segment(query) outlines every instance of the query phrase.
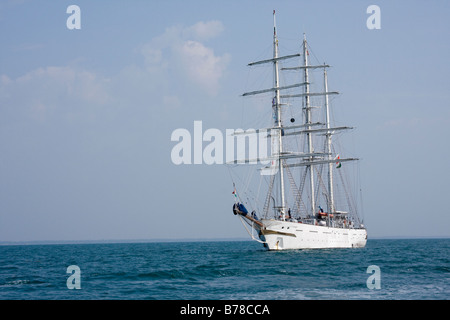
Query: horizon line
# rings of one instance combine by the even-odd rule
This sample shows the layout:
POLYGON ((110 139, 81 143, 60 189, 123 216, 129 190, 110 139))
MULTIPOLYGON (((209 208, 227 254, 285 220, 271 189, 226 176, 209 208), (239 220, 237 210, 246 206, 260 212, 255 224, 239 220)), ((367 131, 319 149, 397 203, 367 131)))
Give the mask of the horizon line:
MULTIPOLYGON (((0 245, 29 245, 74 244, 93 244, 110 243, 108 244, 117 243, 154 243, 177 242, 211 242, 234 241, 251 241, 253 240, 246 237, 225 237, 223 238, 160 238, 138 239, 119 239, 75 240, 38 240, 0 241, 0 245)), ((377 236, 368 238, 368 240, 398 240, 431 239, 449 239, 450 236, 438 235, 440 236, 377 236)))

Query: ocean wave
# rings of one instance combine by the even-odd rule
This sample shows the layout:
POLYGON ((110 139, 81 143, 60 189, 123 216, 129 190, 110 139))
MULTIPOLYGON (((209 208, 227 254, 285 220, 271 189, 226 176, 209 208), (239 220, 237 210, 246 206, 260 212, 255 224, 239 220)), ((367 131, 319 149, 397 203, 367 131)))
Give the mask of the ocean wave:
POLYGON ((44 284, 47 282, 37 280, 19 279, 15 280, 7 281, 4 283, 0 284, 0 287, 23 286, 24 285, 35 285, 44 284))
POLYGON ((441 239, 441 245, 437 246, 434 241, 371 241, 364 250, 304 250, 284 252, 266 252, 252 242, 215 243, 209 242, 190 244, 169 243, 159 244, 109 244, 82 246, 64 245, 64 252, 60 247, 49 245, 44 248, 29 247, 25 256, 22 247, 9 247, 6 268, 0 274, 0 299, 218 299, 243 300, 280 300, 391 299, 448 299, 450 280, 449 251, 440 249, 450 241, 441 239), (66 281, 69 276, 66 272, 67 265, 78 264, 81 270, 81 290, 67 290, 66 281), (370 275, 366 272, 369 265, 379 265, 381 272, 381 289, 369 290, 366 282, 370 275), (43 264, 29 264, 36 257, 47 262, 43 264))

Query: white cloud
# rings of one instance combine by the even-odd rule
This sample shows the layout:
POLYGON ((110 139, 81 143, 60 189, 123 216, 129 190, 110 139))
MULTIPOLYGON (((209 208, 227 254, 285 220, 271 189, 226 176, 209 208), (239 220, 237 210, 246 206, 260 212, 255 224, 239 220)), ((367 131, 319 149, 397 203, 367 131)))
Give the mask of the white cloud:
POLYGON ((186 27, 174 26, 169 28, 161 35, 155 38, 149 43, 142 46, 141 52, 144 57, 146 67, 149 72, 169 74, 178 78, 183 79, 185 85, 193 84, 212 95, 216 94, 220 87, 220 82, 230 58, 230 54, 216 55, 213 49, 205 45, 203 42, 218 36, 223 30, 223 24, 219 21, 210 21, 208 22, 198 22, 192 26, 186 27))
POLYGON ((223 24, 219 21, 210 21, 206 22, 200 21, 193 25, 184 29, 183 32, 183 37, 187 39, 193 39, 201 41, 208 40, 217 36, 224 30, 223 24))
POLYGON ((107 88, 108 79, 101 78, 91 72, 70 67, 62 67, 50 66, 43 68, 39 68, 29 72, 15 79, 11 79, 5 75, 0 75, 0 103, 3 107, 3 112, 9 111, 26 117, 31 116, 36 119, 40 120, 44 120, 50 115, 55 113, 68 115, 90 106, 97 106, 106 104, 110 99, 107 88))
POLYGON ((199 85, 207 89, 209 93, 215 94, 219 87, 219 81, 223 74, 230 55, 216 56, 213 50, 196 41, 189 41, 184 42, 179 51, 181 61, 188 78, 193 80, 199 85))
POLYGON ((144 60, 145 66, 148 72, 157 72, 162 69, 164 69, 167 65, 167 64, 163 59, 163 54, 162 50, 149 44, 147 44, 143 46, 141 50, 141 54, 144 56, 144 60))
POLYGON ((205 41, 218 36, 223 30, 223 24, 217 20, 207 22, 200 22, 188 27, 175 26, 167 28, 165 32, 140 48, 139 52, 143 58, 143 65, 138 63, 126 66, 117 74, 110 79, 91 71, 75 66, 48 66, 35 69, 15 78, 0 73, 0 121, 6 121, 31 119, 42 122, 47 121, 91 121, 105 117, 105 112, 111 114, 122 108, 135 108, 139 106, 150 108, 159 104, 170 110, 178 110, 184 100, 183 96, 194 90, 211 95, 217 94, 230 57, 227 53, 220 55, 216 54, 212 47, 206 46, 205 41))
MULTIPOLYGON (((104 85, 107 81, 107 79, 101 79, 91 72, 76 69, 72 67, 60 67, 50 66, 48 67, 36 69, 16 79, 16 80, 12 82, 19 86, 28 86, 33 85, 39 89, 34 91, 37 92, 45 88, 51 89, 55 87, 61 89, 57 92, 68 97, 83 100, 87 102, 91 102, 103 104, 109 99, 104 89, 104 85)), ((53 92, 44 89, 41 96, 45 96, 53 92)))

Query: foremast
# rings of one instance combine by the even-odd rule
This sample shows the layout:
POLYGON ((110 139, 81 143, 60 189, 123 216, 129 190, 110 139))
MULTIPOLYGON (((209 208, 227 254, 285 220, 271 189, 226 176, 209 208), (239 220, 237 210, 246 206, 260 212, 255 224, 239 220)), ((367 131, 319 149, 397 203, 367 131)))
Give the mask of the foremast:
POLYGON ((278 42, 276 30, 276 24, 275 9, 273 12, 274 32, 273 39, 273 58, 274 76, 274 80, 275 96, 273 106, 275 109, 276 118, 274 120, 274 127, 277 128, 278 148, 276 156, 276 160, 278 165, 278 171, 280 179, 280 200, 281 202, 279 208, 281 217, 284 221, 286 212, 285 207, 285 199, 284 176, 284 168, 281 157, 282 151, 283 153, 282 135, 281 98, 280 95, 279 74, 278 49, 278 42))

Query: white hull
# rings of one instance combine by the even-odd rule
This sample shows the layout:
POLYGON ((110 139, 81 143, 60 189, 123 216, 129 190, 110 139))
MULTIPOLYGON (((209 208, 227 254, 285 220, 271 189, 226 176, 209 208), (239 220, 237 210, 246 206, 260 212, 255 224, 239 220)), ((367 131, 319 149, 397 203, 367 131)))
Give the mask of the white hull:
POLYGON ((346 248, 365 247, 367 240, 367 233, 366 229, 341 228, 323 226, 276 220, 261 220, 265 227, 260 230, 260 239, 264 242, 264 246, 269 250, 302 249, 325 248, 346 248))

